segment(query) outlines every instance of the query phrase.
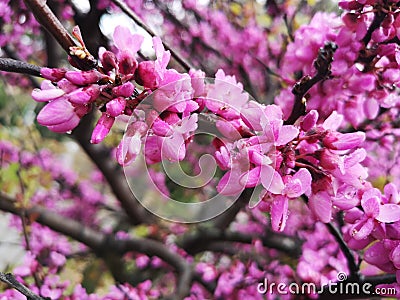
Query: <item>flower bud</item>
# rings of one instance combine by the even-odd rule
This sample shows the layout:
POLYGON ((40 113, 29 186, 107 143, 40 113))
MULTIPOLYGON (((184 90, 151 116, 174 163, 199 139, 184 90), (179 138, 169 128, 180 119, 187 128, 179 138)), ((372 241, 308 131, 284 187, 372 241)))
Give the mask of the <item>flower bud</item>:
POLYGON ((116 96, 130 97, 133 93, 135 88, 133 84, 131 82, 127 82, 119 86, 117 86, 112 89, 112 93, 116 96))
POLYGON ((109 51, 104 51, 104 52, 101 57, 101 61, 103 68, 105 72, 108 72, 112 70, 117 68, 117 66, 116 57, 114 53, 109 51))
POLYGON ((47 102, 58 98, 64 95, 66 93, 62 90, 57 88, 44 90, 37 88, 36 88, 32 91, 31 95, 34 100, 38 102, 47 102))
POLYGON ((100 92, 99 86, 97 85, 91 85, 91 86, 83 88, 81 88, 72 92, 68 94, 68 100, 72 103, 76 104, 81 105, 87 104, 94 101, 99 96, 100 92))
POLYGON ((139 63, 138 67, 135 73, 135 79, 137 83, 145 87, 153 90, 157 88, 157 78, 156 76, 154 62, 152 61, 144 61, 139 63))
POLYGON ((306 114, 301 122, 301 129, 306 132, 310 130, 316 125, 318 118, 318 112, 315 110, 311 110, 310 112, 306 114))
POLYGON ((92 144, 96 144, 101 142, 108 134, 115 120, 115 118, 108 115, 109 114, 103 113, 101 117, 99 119, 93 131, 92 136, 90 141, 92 144))
POLYGON ((102 74, 95 70, 91 70, 89 71, 70 71, 66 72, 65 76, 68 80, 74 84, 79 85, 85 85, 93 83, 95 83, 102 78, 102 74))
POLYGON ((42 76, 46 79, 53 81, 58 81, 65 77, 66 70, 62 68, 51 68, 43 67, 45 68, 41 68, 40 72, 42 76))
POLYGON ((138 65, 137 61, 128 51, 124 51, 120 54, 119 58, 119 62, 118 64, 119 68, 119 72, 126 75, 134 73, 138 65))
POLYGON ((328 148, 335 150, 348 150, 356 147, 360 145, 365 139, 365 133, 361 132, 358 132, 342 134, 335 132, 337 133, 328 133, 324 139, 323 140, 323 144, 328 148))
POLYGON ((118 97, 118 98, 113 99, 106 104, 106 111, 108 115, 112 117, 116 117, 122 114, 125 108, 126 104, 126 100, 122 97, 118 97))

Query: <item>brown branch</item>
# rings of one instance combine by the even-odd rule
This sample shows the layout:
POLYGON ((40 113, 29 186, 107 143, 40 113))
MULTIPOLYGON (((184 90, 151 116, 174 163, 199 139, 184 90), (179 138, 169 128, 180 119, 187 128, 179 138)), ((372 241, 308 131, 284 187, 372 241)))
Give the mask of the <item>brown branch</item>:
POLYGON ((247 244, 251 244, 256 238, 260 239, 265 247, 281 251, 289 256, 296 258, 301 255, 301 246, 302 242, 300 239, 282 234, 267 231, 263 236, 239 233, 241 232, 223 231, 216 228, 202 228, 194 233, 190 233, 184 236, 177 244, 189 253, 193 255, 208 249, 208 244, 218 241, 221 242, 230 242, 247 244))
POLYGON ((178 284, 176 294, 179 299, 183 299, 189 292, 192 279, 192 267, 181 257, 167 248, 162 242, 144 238, 118 239, 111 235, 107 235, 101 232, 96 231, 74 220, 50 211, 42 207, 36 206, 25 209, 18 207, 17 202, 7 196, 0 194, 0 210, 12 213, 16 215, 23 215, 27 218, 35 221, 84 244, 90 248, 101 257, 107 259, 113 254, 119 254, 120 258, 124 254, 131 251, 143 253, 150 256, 156 256, 175 268, 179 275, 178 284))
POLYGON ((30 290, 24 285, 19 282, 11 273, 6 273, 0 272, 0 281, 1 281, 7 284, 13 288, 17 290, 22 294, 27 297, 27 300, 51 300, 50 298, 46 297, 44 298, 37 295, 30 290))
POLYGON ((122 207, 128 216, 131 223, 135 225, 143 223, 153 223, 155 220, 154 216, 149 213, 137 200, 130 189, 121 167, 117 166, 114 160, 110 156, 110 150, 103 145, 99 144, 95 145, 90 143, 90 134, 93 114, 89 114, 82 119, 78 127, 73 132, 73 136, 89 157, 102 173, 109 185, 113 193, 121 204, 122 207))
POLYGON ((317 59, 314 62, 314 66, 317 72, 313 77, 309 75, 304 76, 301 80, 294 85, 292 92, 295 96, 295 100, 291 114, 285 123, 290 125, 295 123, 298 118, 306 113, 306 101, 304 97, 309 90, 316 84, 329 76, 331 72, 330 70, 333 59, 333 55, 336 50, 337 46, 332 42, 326 42, 323 48, 320 48, 317 59))
POLYGON ((74 220, 63 217, 42 207, 37 206, 23 209, 18 206, 17 202, 7 196, 0 194, 0 210, 17 215, 21 215, 31 220, 33 220, 52 229, 53 230, 68 236, 78 241, 83 243, 92 249, 97 249, 102 243, 104 238, 103 234, 97 232, 74 220))
MULTIPOLYGON (((48 6, 45 0, 24 0, 25 4, 29 7, 36 19, 57 41, 66 52, 70 55, 70 48, 78 46, 75 42, 72 37, 64 27, 55 15, 48 6)), ((93 56, 89 55, 82 59, 77 57, 78 56, 71 56, 77 67, 83 70, 93 69, 97 66, 97 62, 94 60, 93 56)))
POLYGON ((355 259, 355 258, 350 249, 347 245, 342 236, 338 230, 333 224, 329 223, 326 224, 326 225, 329 231, 334 237, 338 243, 340 247, 341 250, 345 256, 347 260, 348 267, 350 272, 350 276, 349 279, 359 281, 360 277, 358 264, 357 266, 355 259))
POLYGON ((10 58, 0 58, 0 71, 3 71, 17 73, 41 77, 40 70, 41 68, 38 66, 10 58))
POLYGON ((240 210, 244 208, 249 201, 254 189, 245 189, 241 194, 234 204, 221 214, 216 217, 212 220, 213 227, 223 230, 229 227, 230 223, 234 220, 237 214, 240 210))

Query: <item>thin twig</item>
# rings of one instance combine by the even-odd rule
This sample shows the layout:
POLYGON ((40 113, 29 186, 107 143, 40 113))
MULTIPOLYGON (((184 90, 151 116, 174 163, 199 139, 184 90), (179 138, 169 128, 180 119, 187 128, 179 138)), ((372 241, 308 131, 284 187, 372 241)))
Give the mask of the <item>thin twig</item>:
POLYGON ((1 281, 9 285, 13 288, 17 290, 22 294, 27 297, 27 300, 51 300, 50 298, 46 297, 44 298, 37 295, 30 290, 25 286, 18 281, 11 273, 6 273, 0 272, 0 281, 1 281))
POLYGON ((355 258, 351 251, 348 247, 339 231, 338 230, 333 224, 329 223, 326 224, 326 225, 330 233, 334 236, 347 260, 348 265, 350 273, 350 279, 359 281, 360 279, 359 268, 355 261, 355 258))
POLYGON ((328 77, 331 73, 331 64, 333 60, 333 55, 337 47, 333 42, 327 42, 319 51, 317 59, 314 62, 314 66, 317 71, 317 73, 312 77, 309 75, 304 76, 301 80, 294 85, 292 92, 295 96, 295 100, 291 114, 285 123, 290 125, 295 123, 298 118, 306 113, 306 102, 305 95, 314 85, 328 77))

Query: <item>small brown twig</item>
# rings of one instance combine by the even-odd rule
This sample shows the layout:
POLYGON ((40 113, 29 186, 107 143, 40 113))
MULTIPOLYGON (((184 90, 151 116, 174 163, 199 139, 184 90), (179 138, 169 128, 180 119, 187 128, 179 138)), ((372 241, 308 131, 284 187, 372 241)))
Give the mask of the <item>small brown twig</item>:
POLYGON ((292 92, 295 96, 294 105, 291 114, 285 123, 290 125, 295 123, 298 118, 306 113, 306 102, 305 95, 314 85, 328 77, 331 73, 331 64, 333 60, 333 55, 337 48, 337 45, 332 42, 326 42, 323 48, 320 48, 317 59, 314 62, 314 66, 317 72, 312 78, 309 74, 305 76, 293 86, 292 92))
MULTIPOLYGON (((76 47, 78 46, 75 42, 72 37, 69 33, 64 27, 59 20, 48 6, 44 0, 24 0, 25 4, 29 7, 31 11, 37 20, 57 41, 66 52, 70 54, 71 47, 76 47)), ((83 58, 79 58, 78 56, 72 55, 71 57, 73 61, 78 68, 82 70, 87 70, 95 68, 97 65, 97 63, 91 54, 83 58)))

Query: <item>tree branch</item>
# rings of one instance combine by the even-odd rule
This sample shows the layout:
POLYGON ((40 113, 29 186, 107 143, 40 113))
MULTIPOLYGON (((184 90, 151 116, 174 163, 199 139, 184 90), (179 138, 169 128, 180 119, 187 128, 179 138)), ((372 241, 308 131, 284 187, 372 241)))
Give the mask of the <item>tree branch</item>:
POLYGON ((0 70, 2 71, 11 72, 29 75, 40 77, 41 77, 40 70, 41 68, 38 66, 10 58, 0 58, 0 70))
MULTIPOLYGON (((70 47, 76 47, 77 45, 71 36, 48 6, 46 3, 46 0, 24 0, 25 4, 28 6, 38 22, 52 35, 66 52, 70 55, 70 47)), ((72 54, 71 58, 75 62, 76 66, 83 70, 93 69, 97 64, 93 57, 94 56, 89 55, 82 59, 72 54)))
POLYGON ((46 297, 44 298, 37 295, 30 290, 24 285, 19 282, 11 273, 6 273, 0 272, 0 281, 1 281, 7 284, 13 288, 17 290, 22 294, 27 297, 27 300, 51 300, 50 298, 46 297))
POLYGON ((355 259, 340 233, 334 225, 330 223, 327 223, 326 225, 330 233, 334 236, 347 260, 348 265, 350 273, 350 279, 353 280, 359 280, 360 276, 359 272, 359 268, 355 261, 355 259))
POLYGON ((121 204, 129 218, 131 223, 135 225, 143 223, 153 223, 155 220, 154 216, 149 213, 135 198, 120 167, 116 165, 114 161, 110 157, 110 151, 103 145, 97 144, 97 145, 89 143, 91 129, 92 113, 83 118, 77 128, 73 132, 73 136, 89 157, 102 173, 109 185, 113 193, 121 204))
POLYGON ((314 66, 317 71, 316 75, 312 77, 309 75, 304 76, 301 80, 294 85, 292 92, 295 96, 294 105, 291 114, 285 123, 290 125, 295 123, 298 118, 306 113, 306 101, 304 97, 309 90, 316 84, 330 75, 330 70, 333 59, 333 55, 337 48, 336 44, 331 42, 327 42, 319 51, 317 59, 314 62, 314 66))
POLYGON ((230 223, 234 220, 238 212, 243 208, 244 208, 249 201, 251 196, 254 189, 250 188, 246 188, 241 194, 234 204, 221 214, 216 217, 212 220, 213 227, 223 230, 229 227, 230 223))
POLYGON ((131 251, 142 253, 151 256, 157 256, 177 270, 179 277, 176 294, 179 299, 183 299, 189 292, 193 273, 191 265, 183 258, 169 249, 161 242, 145 238, 117 239, 112 235, 107 235, 101 232, 96 231, 74 220, 50 211, 38 206, 23 209, 17 206, 17 202, 7 196, 0 194, 0 210, 12 213, 16 215, 21 215, 48 227, 53 230, 72 238, 84 244, 97 253, 100 257, 105 258, 109 257, 110 253, 122 255, 131 251))
POLYGON ((245 234, 239 232, 225 231, 220 230, 217 228, 202 228, 195 232, 185 235, 178 243, 178 245, 190 254, 194 255, 200 252, 207 250, 209 244, 217 241, 242 243, 247 244, 251 244, 255 239, 259 238, 265 247, 278 250, 292 257, 298 258, 301 254, 301 246, 302 242, 300 239, 272 232, 266 232, 266 234, 262 236, 245 234))

